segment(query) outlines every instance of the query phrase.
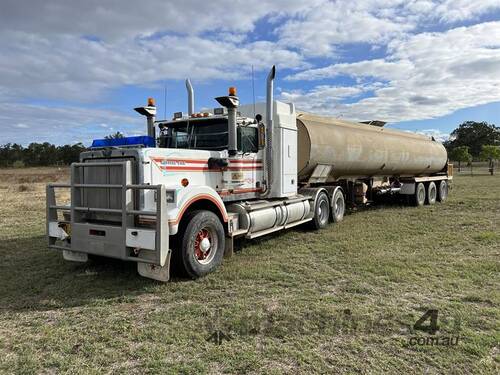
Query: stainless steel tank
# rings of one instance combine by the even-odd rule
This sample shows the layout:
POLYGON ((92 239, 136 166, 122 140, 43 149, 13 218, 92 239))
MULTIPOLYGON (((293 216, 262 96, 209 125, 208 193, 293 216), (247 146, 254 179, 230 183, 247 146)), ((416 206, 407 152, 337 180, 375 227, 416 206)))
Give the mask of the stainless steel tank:
POLYGON ((317 116, 300 112, 297 116, 298 140, 298 170, 299 180, 303 181, 308 180, 316 165, 320 164, 333 165, 332 178, 379 176, 408 176, 427 175, 438 172, 444 168, 447 162, 447 153, 443 145, 427 136, 331 118, 317 116))

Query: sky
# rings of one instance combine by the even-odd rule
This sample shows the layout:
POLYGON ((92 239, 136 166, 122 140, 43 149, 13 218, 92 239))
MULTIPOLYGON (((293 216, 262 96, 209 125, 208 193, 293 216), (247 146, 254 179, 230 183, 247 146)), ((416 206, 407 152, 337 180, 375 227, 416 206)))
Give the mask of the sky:
POLYGON ((500 124, 500 0, 356 0, 342 1, 312 0, 224 0, 202 1, 133 0, 85 1, 59 0, 29 1, 3 0, 0 15, 0 144, 10 143, 50 142, 56 144, 89 143, 94 139, 119 131, 127 135, 145 134, 145 119, 133 111, 134 107, 146 104, 147 97, 152 96, 157 100, 158 118, 171 117, 174 111, 187 111, 187 97, 183 79, 190 77, 195 89, 196 109, 218 107, 213 97, 226 95, 228 86, 236 86, 242 103, 264 100, 266 75, 273 64, 277 66, 276 99, 294 103, 299 110, 359 121, 380 120, 389 122, 387 126, 424 133, 443 139, 463 121, 472 120, 500 124))

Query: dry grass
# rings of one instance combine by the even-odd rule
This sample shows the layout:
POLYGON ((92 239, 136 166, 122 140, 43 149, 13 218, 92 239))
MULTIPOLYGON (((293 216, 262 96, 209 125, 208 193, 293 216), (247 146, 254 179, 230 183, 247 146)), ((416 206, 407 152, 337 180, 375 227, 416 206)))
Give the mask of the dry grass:
POLYGON ((499 309, 500 211, 499 176, 457 177, 448 204, 418 208, 393 206, 362 211, 347 216, 341 224, 316 233, 300 228, 259 240, 238 244, 241 250, 216 272, 198 281, 178 280, 163 284, 139 278, 133 264, 109 260, 95 261, 85 265, 65 263, 59 253, 46 249, 44 234, 44 183, 36 182, 39 174, 65 180, 67 175, 53 169, 0 172, 0 372, 9 373, 242 373, 404 373, 499 373, 499 309), (411 336, 430 337, 425 333, 413 333, 411 326, 429 308, 439 309, 439 337, 459 335, 458 346, 412 346, 408 341, 411 336), (205 340, 217 329, 232 337, 219 345, 205 340), (19 184, 29 184, 33 190, 18 192, 19 184))

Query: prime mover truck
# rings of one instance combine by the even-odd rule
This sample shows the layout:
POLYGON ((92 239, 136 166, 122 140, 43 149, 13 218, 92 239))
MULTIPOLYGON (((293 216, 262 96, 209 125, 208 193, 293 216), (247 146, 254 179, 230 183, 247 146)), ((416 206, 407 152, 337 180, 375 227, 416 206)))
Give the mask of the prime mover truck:
POLYGON ((69 184, 48 184, 47 189, 47 235, 50 248, 61 250, 66 260, 86 262, 90 254, 136 262, 140 276, 168 282, 172 263, 194 278, 203 276, 217 268, 225 255, 232 255, 234 238, 241 237, 251 239, 307 223, 313 229, 323 229, 330 222, 341 222, 347 207, 370 204, 379 197, 402 198, 418 206, 446 201, 452 173, 445 148, 432 137, 389 129, 368 123, 360 123, 319 116, 298 111, 293 104, 273 100, 274 66, 268 75, 266 102, 241 106, 235 89, 230 87, 228 95, 215 98, 221 106, 210 111, 194 113, 194 89, 188 79, 188 113, 176 112, 171 120, 156 120, 156 106, 151 98, 145 107, 134 108, 147 119, 147 136, 94 141, 91 148, 81 154, 79 162, 71 164, 71 180, 69 184), (70 189, 70 204, 59 204, 57 189, 70 189))

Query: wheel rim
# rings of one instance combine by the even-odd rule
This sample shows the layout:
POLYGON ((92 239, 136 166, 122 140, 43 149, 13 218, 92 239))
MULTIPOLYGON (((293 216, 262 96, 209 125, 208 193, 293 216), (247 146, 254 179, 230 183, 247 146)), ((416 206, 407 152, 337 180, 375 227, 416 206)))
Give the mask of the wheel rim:
POLYGON ((435 187, 431 187, 429 194, 430 201, 434 201, 436 198, 437 192, 435 187))
POLYGON ((443 200, 447 198, 447 193, 448 187, 446 183, 444 183, 443 185, 442 183, 441 194, 441 199, 443 200))
POLYGON ((419 203, 420 203, 424 202, 425 198, 425 189, 420 188, 418 192, 418 199, 419 203))
POLYGON ((194 259, 201 264, 209 264, 213 259, 215 255, 217 247, 217 237, 213 233, 213 232, 210 228, 204 227, 197 233, 195 238, 194 245, 194 259))
POLYGON ((343 197, 338 197, 335 203, 335 215, 336 217, 340 217, 343 216, 344 208, 344 202, 342 198, 343 197))
POLYGON ((320 223, 323 224, 328 220, 329 213, 328 210, 328 202, 325 200, 321 200, 321 201, 318 208, 318 215, 320 223))

